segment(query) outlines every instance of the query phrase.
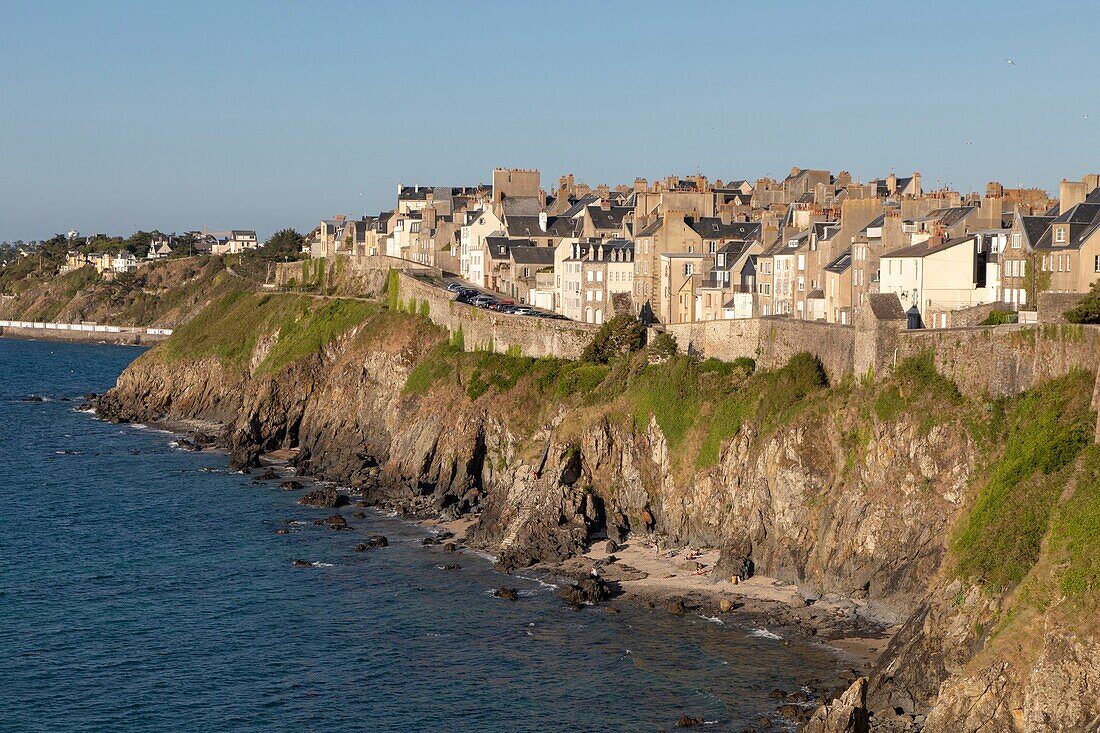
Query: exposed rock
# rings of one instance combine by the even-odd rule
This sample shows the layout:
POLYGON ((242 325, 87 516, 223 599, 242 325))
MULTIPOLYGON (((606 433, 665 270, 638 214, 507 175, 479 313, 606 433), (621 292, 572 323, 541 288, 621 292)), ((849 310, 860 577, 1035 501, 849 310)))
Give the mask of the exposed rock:
POLYGON ((585 577, 565 588, 560 591, 559 595, 570 608, 578 609, 587 604, 593 604, 609 600, 612 594, 610 586, 602 579, 597 577, 585 577))
POLYGON ((730 612, 737 607, 733 601, 726 598, 722 598, 719 602, 719 610, 724 613, 730 612))
POLYGON ((493 590, 493 596, 502 599, 512 601, 517 601, 519 597, 518 589, 513 588, 501 587, 493 590))
MULTIPOLYGON (((803 729, 803 733, 869 733, 869 716, 866 706, 867 678, 861 677, 854 682, 838 699, 818 709, 803 729)), ((785 705, 779 710, 789 720, 799 720, 785 715, 783 708, 794 707, 785 705)))
POLYGON ((304 487, 301 483, 295 480, 285 480, 280 483, 279 488, 286 490, 300 490, 304 487))
POLYGON ((280 535, 284 535, 289 534, 289 530, 285 528, 280 528, 276 530, 275 529, 275 534, 280 535))
POLYGON ((382 548, 389 546, 388 540, 385 536, 379 535, 372 535, 365 541, 357 545, 356 550, 361 552, 366 550, 382 548))
POLYGON ((447 553, 453 553, 457 551, 457 545, 452 542, 447 542, 442 547, 443 551, 447 553))
POLYGON ((666 608, 671 615, 681 615, 685 613, 686 607, 683 601, 679 599, 677 599, 670 602, 666 605, 666 608))
POLYGON ((676 726, 682 728, 704 726, 706 722, 702 717, 693 717, 685 714, 680 717, 676 723, 676 726))
POLYGON ((310 567, 313 565, 310 561, 302 559, 294 559, 291 564, 296 567, 310 567))
POLYGON ((440 567, 445 570, 456 570, 461 569, 461 565, 457 563, 449 563, 444 565, 440 567))
POLYGON ((35 403, 44 402, 44 398, 40 396, 35 395, 26 395, 20 399, 21 402, 30 403, 35 403))
POLYGON ((338 492, 334 488, 328 487, 322 487, 310 492, 299 499, 298 503, 302 505, 317 508, 335 508, 347 505, 349 501, 347 496, 338 492))
MULTIPOLYGON (((253 483, 276 480, 280 477, 274 470, 269 468, 258 474, 253 476, 253 483)), ((197 444, 191 443, 197 449, 201 448, 197 444)))
POLYGON ((349 528, 349 526, 345 518, 340 513, 335 513, 323 520, 324 524, 330 529, 335 530, 345 530, 349 528))

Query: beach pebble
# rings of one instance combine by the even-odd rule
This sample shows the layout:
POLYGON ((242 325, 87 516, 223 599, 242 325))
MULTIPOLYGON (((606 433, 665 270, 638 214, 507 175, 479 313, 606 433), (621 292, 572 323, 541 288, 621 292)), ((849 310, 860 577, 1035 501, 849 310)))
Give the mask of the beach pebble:
POLYGON ((669 613, 673 615, 682 615, 686 609, 682 600, 677 599, 677 600, 670 602, 666 607, 669 613))

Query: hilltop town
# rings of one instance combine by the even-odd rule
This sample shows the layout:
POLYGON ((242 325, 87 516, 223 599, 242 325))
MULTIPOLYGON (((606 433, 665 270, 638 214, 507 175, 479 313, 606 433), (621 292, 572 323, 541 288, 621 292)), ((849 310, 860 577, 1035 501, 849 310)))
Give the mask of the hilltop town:
POLYGON ((1009 188, 990 182, 983 194, 924 189, 919 172, 858 183, 848 173, 794 168, 784 180, 710 180, 702 176, 590 186, 563 175, 551 191, 544 191, 538 170, 495 169, 489 185, 449 187, 399 184, 394 208, 374 216, 325 218, 304 240, 303 252, 312 257, 385 255, 453 273, 489 298, 485 305, 506 311, 527 305, 533 313, 556 313, 577 321, 600 324, 616 314, 629 313, 659 325, 772 316, 850 325, 873 293, 895 294, 911 328, 940 328, 973 325, 987 320, 1032 322, 1041 293, 1070 305, 1100 276, 1100 175, 1062 181, 1056 200, 1037 188, 1009 188))

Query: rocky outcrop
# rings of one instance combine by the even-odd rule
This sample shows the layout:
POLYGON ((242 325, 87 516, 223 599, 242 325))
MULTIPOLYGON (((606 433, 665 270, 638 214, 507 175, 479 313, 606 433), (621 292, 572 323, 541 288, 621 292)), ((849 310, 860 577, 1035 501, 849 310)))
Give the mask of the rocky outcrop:
POLYGON ((831 703, 824 705, 816 711, 803 729, 804 733, 869 733, 869 715, 866 707, 867 679, 861 677, 854 682, 841 696, 831 703))
MULTIPOLYGON (((874 710, 873 725, 937 731, 972 730, 1076 730, 1097 715, 1097 645, 1050 628, 1040 656, 1008 668, 979 660, 1002 600, 938 575, 950 529, 964 501, 981 449, 959 421, 928 425, 920 414, 870 422, 855 439, 855 418, 844 413, 810 415, 766 430, 748 423, 720 448, 717 465, 685 470, 655 419, 645 424, 591 411, 562 409, 544 424, 529 428, 494 399, 469 400, 462 388, 417 395, 405 390, 410 372, 438 342, 416 328, 379 329, 369 324, 273 375, 234 370, 215 359, 171 360, 155 349, 136 361, 95 405, 109 419, 205 426, 240 468, 256 466, 265 452, 296 448, 295 466, 301 475, 322 477, 361 492, 365 501, 425 516, 478 516, 465 542, 496 553, 505 568, 565 560, 597 540, 620 539, 629 531, 657 531, 673 542, 722 546, 721 577, 766 574, 798 584, 808 597, 830 593, 857 598, 884 621, 905 622, 868 682, 860 681, 813 719, 810 731, 864 730, 863 710, 874 710), (1059 684, 1089 699, 1072 703, 1058 699, 1059 684)), ((312 506, 334 508, 346 496, 324 486, 301 500, 312 506)), ((272 348, 259 337, 256 350, 272 348)))

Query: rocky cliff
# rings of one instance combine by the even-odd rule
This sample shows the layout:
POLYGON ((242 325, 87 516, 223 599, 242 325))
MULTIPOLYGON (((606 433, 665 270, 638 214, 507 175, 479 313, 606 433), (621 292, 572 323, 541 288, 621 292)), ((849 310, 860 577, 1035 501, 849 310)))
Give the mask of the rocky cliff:
MULTIPOLYGON (((412 512, 479 516, 469 539, 511 567, 565 559, 599 537, 658 531, 674 542, 721 546, 726 576, 751 564, 760 572, 797 583, 806 595, 837 594, 863 600, 868 614, 904 625, 866 687, 845 700, 868 700, 874 727, 934 731, 1081 730, 1100 710, 1095 641, 1070 621, 1090 617, 1096 562, 1091 546, 1077 547, 1064 507, 1077 501, 1096 513, 1091 493, 1100 495, 1086 442, 1059 443, 1054 462, 1007 466, 1005 456, 1032 405, 1009 400, 983 404, 962 398, 925 360, 906 365, 886 383, 827 385, 819 365, 803 354, 780 370, 753 372, 752 364, 697 363, 683 356, 651 365, 644 352, 599 365, 463 351, 443 332, 420 317, 335 300, 247 295, 221 302, 134 363, 97 405, 105 418, 208 426, 240 467, 254 465, 265 451, 296 448, 298 469, 363 490, 366 499, 412 512), (1000 547, 982 531, 1013 532, 1002 506, 1041 495, 1040 529, 1008 544, 1023 573, 999 577, 984 555, 1000 547), (987 497, 998 470, 1000 482, 1029 489, 987 497), (1061 588, 1068 568, 1075 572, 1071 592, 1061 588)), ((1051 430, 1088 424, 1091 376, 1081 374, 1061 385, 1051 430), (1084 403, 1071 397, 1088 389, 1084 403)), ((861 721, 856 714, 824 718, 861 721)))

